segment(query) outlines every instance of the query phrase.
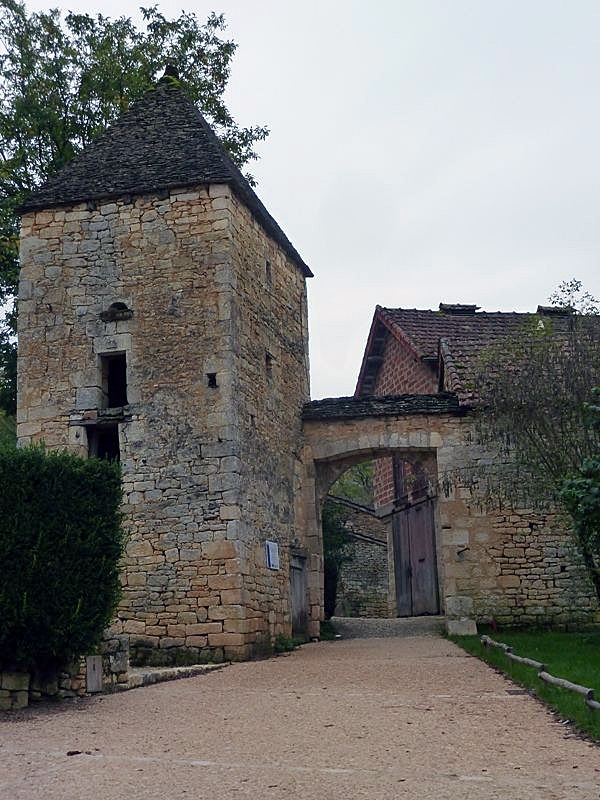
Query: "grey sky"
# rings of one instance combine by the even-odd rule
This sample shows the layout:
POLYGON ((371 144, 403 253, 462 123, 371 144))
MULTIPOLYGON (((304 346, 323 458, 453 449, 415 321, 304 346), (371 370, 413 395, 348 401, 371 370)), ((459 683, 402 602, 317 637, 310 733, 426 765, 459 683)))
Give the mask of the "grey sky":
MULTIPOLYGON (((534 310, 562 280, 577 276, 594 295, 600 296, 600 157, 600 111, 597 97, 600 73, 600 2, 445 0, 331 0, 292 2, 272 0, 216 0, 210 4, 181 0, 176 4, 160 2, 162 12, 172 17, 183 7, 203 17, 211 10, 226 13, 229 34, 239 45, 228 93, 229 106, 240 124, 268 124, 272 134, 260 149, 262 160, 251 168, 259 181, 258 193, 317 276, 310 282, 312 395, 318 397, 352 393, 375 304, 436 309, 439 301, 477 303, 487 310, 534 310)), ((102 14, 136 16, 138 4, 127 0, 103 0, 102 14)), ((72 0, 50 3, 29 0, 29 10, 56 6, 94 13, 98 6, 72 0)))

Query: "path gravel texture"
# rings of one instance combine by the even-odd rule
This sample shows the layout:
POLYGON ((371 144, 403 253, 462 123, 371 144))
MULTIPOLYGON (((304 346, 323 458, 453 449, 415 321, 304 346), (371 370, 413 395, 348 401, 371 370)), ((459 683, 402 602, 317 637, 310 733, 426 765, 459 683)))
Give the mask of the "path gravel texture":
POLYGON ((429 636, 343 641, 308 645, 288 656, 255 663, 236 664, 215 673, 110 695, 34 708, 3 716, 0 722, 0 799, 5 800, 171 800, 243 798, 379 799, 409 798, 436 799, 593 800, 600 797, 600 748, 573 735, 534 699, 514 692, 515 686, 444 639, 429 636))

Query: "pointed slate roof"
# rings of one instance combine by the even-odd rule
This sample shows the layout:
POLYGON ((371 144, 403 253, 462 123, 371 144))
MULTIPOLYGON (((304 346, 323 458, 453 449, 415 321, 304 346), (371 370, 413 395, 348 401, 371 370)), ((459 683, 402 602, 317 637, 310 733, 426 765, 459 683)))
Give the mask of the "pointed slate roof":
POLYGON ((125 195, 149 193, 172 188, 211 183, 228 184, 265 230, 300 268, 306 277, 312 277, 311 271, 257 196, 196 107, 179 87, 161 83, 157 88, 149 91, 88 147, 26 199, 18 211, 39 210, 72 203, 114 198, 125 195))

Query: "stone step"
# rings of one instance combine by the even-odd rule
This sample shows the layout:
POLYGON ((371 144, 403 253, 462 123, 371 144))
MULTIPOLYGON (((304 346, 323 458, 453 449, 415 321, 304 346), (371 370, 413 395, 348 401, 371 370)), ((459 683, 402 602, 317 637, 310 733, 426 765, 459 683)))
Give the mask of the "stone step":
POLYGON ((336 632, 346 639, 363 638, 376 638, 429 635, 441 635, 445 630, 446 621, 444 616, 427 616, 396 618, 354 618, 333 616, 331 622, 336 632))

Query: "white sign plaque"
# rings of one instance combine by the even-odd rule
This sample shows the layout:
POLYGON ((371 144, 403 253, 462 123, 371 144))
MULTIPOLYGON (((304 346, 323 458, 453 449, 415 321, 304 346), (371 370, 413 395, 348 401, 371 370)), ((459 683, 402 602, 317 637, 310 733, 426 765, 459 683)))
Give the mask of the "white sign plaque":
POLYGON ((266 560, 266 564, 269 569, 276 570, 280 570, 279 549, 278 543, 273 541, 266 541, 265 544, 266 560))

